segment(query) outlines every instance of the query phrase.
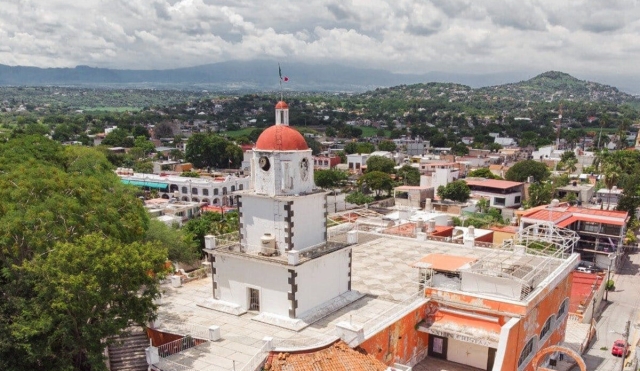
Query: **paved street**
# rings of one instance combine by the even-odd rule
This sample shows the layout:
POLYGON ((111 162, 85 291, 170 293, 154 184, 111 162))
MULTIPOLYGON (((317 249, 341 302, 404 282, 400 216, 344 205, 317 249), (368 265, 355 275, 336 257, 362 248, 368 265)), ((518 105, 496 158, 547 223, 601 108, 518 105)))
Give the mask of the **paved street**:
POLYGON ((598 321, 596 340, 592 344, 590 349, 583 355, 589 371, 620 371, 621 358, 611 355, 611 348, 614 341, 618 339, 622 339, 626 321, 631 319, 630 342, 640 334, 639 329, 638 309, 640 305, 640 253, 633 253, 615 276, 615 291, 608 293, 609 302, 602 305, 601 309, 602 313, 598 321))

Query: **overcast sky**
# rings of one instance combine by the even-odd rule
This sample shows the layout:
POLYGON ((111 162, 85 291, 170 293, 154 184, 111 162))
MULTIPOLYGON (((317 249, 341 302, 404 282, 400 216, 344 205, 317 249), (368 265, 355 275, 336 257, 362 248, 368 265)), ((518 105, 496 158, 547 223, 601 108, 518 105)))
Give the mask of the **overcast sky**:
POLYGON ((433 71, 480 73, 520 70, 541 72, 554 69, 583 76, 606 75, 640 75, 640 6, 636 0, 373 0, 0 0, 0 64, 48 67, 73 67, 77 65, 131 69, 162 69, 241 59, 272 59, 290 63, 323 61, 383 69, 403 73, 422 73, 433 71))

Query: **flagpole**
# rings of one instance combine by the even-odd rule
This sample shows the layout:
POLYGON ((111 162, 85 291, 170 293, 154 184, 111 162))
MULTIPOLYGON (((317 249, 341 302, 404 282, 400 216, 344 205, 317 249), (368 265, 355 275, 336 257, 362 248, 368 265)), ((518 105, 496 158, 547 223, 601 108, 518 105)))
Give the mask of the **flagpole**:
POLYGON ((280 64, 278 62, 279 72, 279 81, 280 87, 281 99, 279 100, 283 101, 283 97, 282 80, 282 76, 280 64))

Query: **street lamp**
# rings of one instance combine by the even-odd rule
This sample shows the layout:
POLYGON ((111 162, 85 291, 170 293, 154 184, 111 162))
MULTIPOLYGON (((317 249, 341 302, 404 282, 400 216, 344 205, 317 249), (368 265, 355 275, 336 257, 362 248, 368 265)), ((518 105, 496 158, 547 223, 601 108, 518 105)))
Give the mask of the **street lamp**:
POLYGON ((608 293, 609 289, 608 286, 610 279, 611 272, 611 268, 612 264, 616 257, 616 255, 614 254, 609 254, 608 256, 609 262, 607 274, 607 280, 605 284, 605 301, 608 301, 608 293))

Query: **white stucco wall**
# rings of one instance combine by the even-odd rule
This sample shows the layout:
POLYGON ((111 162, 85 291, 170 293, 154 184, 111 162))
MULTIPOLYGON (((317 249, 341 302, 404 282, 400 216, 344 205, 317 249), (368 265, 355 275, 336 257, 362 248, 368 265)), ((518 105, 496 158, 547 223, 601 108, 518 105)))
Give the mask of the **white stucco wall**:
POLYGON ((476 191, 471 190, 471 194, 480 197, 488 198, 490 201, 490 207, 500 208, 520 206, 523 200, 521 192, 517 192, 506 194, 500 194, 488 192, 476 191), (495 205, 495 198, 505 198, 505 205, 495 205), (515 201, 516 197, 520 197, 520 200, 517 204, 515 201))
POLYGON ((243 237, 243 242, 246 243, 249 250, 259 249, 261 245, 260 238, 266 233, 270 233, 275 236, 277 248, 283 252, 287 246, 285 242, 286 233, 285 228, 286 224, 285 219, 286 213, 284 209, 285 202, 273 198, 257 196, 249 194, 243 194, 241 198, 242 205, 240 209, 242 216, 240 221, 242 224, 241 233, 243 237))
POLYGON ((311 149, 299 151, 264 151, 254 150, 252 162, 252 178, 254 182, 253 187, 256 193, 272 196, 277 195, 293 195, 311 192, 314 188, 313 173, 313 159, 311 149), (260 166, 259 162, 261 157, 267 157, 271 166, 265 171, 260 166), (302 177, 301 164, 303 158, 307 158, 308 170, 306 178, 302 177))
POLYGON ((465 342, 449 338, 448 341, 447 360, 458 363, 475 367, 482 370, 486 369, 488 360, 488 348, 483 346, 465 342))
POLYGON ((255 260, 224 256, 217 256, 214 265, 216 272, 215 278, 218 285, 218 299, 237 304, 246 309, 248 308, 248 288, 255 288, 260 290, 260 311, 289 317, 289 302, 287 296, 289 288, 288 279, 289 275, 288 266, 269 263, 255 260))
POLYGON ((292 206, 293 214, 292 220, 294 224, 293 230, 294 232, 293 239, 293 248, 296 250, 302 250, 306 248, 326 242, 325 237, 326 228, 325 225, 325 213, 326 209, 325 204, 326 193, 319 193, 295 198, 294 202, 292 206))
POLYGON ((296 300, 298 300, 298 307, 295 315, 299 317, 311 309, 347 291, 349 278, 349 253, 352 248, 346 248, 304 263, 296 268, 297 273, 296 282, 298 286, 298 290, 296 294, 296 300))
POLYGON ((291 220, 293 224, 293 235, 292 240, 294 249, 301 250, 325 242, 325 193, 317 193, 296 197, 273 198, 245 193, 241 199, 242 205, 240 209, 242 214, 241 219, 242 226, 241 233, 244 238, 243 241, 250 250, 259 249, 261 242, 260 238, 266 233, 271 233, 276 239, 277 248, 283 253, 289 246, 286 242, 288 222, 286 222, 287 212, 284 207, 289 202, 293 202, 291 207, 293 214, 291 220))

